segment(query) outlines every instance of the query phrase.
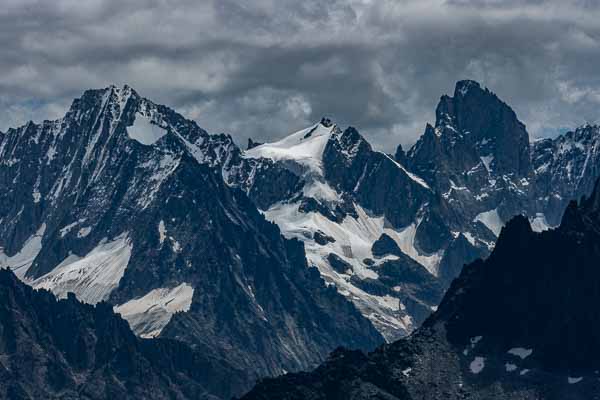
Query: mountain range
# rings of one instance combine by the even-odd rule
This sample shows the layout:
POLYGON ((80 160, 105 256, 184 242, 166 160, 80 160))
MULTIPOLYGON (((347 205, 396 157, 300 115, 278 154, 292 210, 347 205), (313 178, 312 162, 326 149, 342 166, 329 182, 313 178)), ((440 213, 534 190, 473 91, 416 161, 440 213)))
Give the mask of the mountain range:
POLYGON ((512 109, 494 94, 473 81, 459 81, 452 96, 442 96, 436 110, 436 126, 428 125, 417 143, 405 153, 400 145, 393 156, 375 150, 355 128, 342 129, 326 117, 316 124, 273 143, 252 143, 251 148, 224 162, 224 175, 229 185, 242 188, 267 218, 277 224, 284 235, 304 242, 309 263, 316 266, 325 280, 356 305, 389 342, 407 335, 425 319, 438 304, 444 292, 466 263, 490 254, 503 224, 515 215, 527 215, 537 232, 557 225, 569 200, 589 194, 599 173, 600 158, 598 153, 599 127, 586 125, 556 138, 531 142, 527 131, 512 109))
MULTIPOLYGON (((516 215, 525 215, 536 232, 558 225, 569 201, 590 193, 598 176, 600 127, 587 125, 553 139, 532 141, 514 112, 494 94, 473 81, 459 81, 452 97, 443 95, 437 108, 435 126, 427 125, 423 136, 406 152, 399 146, 394 155, 378 151, 353 127, 343 129, 328 118, 273 143, 253 142, 244 151, 226 134, 212 135, 174 111, 144 98, 128 86, 86 91, 60 120, 30 123, 0 134, 0 266, 10 268, 18 278, 35 288, 47 289, 70 304, 77 300, 97 307, 75 306, 87 315, 109 303, 140 338, 161 338, 157 343, 174 343, 203 362, 202 375, 180 373, 198 387, 190 392, 172 388, 156 391, 156 398, 176 391, 181 398, 203 395, 225 398, 244 393, 260 378, 313 368, 338 346, 366 351, 410 334, 434 312, 464 264, 490 255, 504 223, 516 215)), ((72 372, 70 380, 47 378, 45 394, 58 395, 64 390, 83 390, 72 372)), ((156 375, 157 382, 171 379, 176 370, 156 375)), ((130 343, 155 343, 135 338, 119 328, 130 343)), ((37 304, 35 291, 18 299, 37 304)), ((136 358, 153 359, 145 350, 135 350, 136 358)), ((23 334, 9 324, 6 335, 23 334)), ((22 394, 37 395, 21 385, 22 394)), ((49 324, 35 317, 30 324, 49 324)), ((71 351, 59 346, 52 354, 71 351)), ((197 360, 182 363, 189 369, 197 360)), ((98 385, 110 382, 99 378, 98 385)))
POLYGON ((70 292, 86 303, 110 302, 141 337, 173 337, 216 359, 229 374, 213 394, 226 398, 249 388, 258 377, 306 368, 315 364, 341 343, 353 348, 373 347, 381 342, 381 335, 341 296, 323 283, 316 269, 307 266, 301 242, 283 239, 277 226, 265 220, 245 194, 224 184, 218 162, 222 149, 218 140, 171 110, 142 98, 132 88, 112 88, 92 90, 75 100, 64 118, 10 130, 0 136, 1 183, 0 206, 0 245, 3 249, 2 263, 35 288, 44 288, 63 298, 70 292))
POLYGON ((368 354, 344 349, 337 349, 323 365, 311 372, 291 374, 263 381, 242 399, 248 400, 271 399, 403 399, 596 399, 600 394, 600 381, 597 363, 600 352, 600 315, 595 303, 600 295, 600 246, 600 183, 590 197, 570 203, 559 227, 540 233, 534 232, 527 218, 516 216, 502 229, 494 249, 486 261, 478 260, 466 266, 445 295, 437 311, 409 337, 387 344, 368 354))

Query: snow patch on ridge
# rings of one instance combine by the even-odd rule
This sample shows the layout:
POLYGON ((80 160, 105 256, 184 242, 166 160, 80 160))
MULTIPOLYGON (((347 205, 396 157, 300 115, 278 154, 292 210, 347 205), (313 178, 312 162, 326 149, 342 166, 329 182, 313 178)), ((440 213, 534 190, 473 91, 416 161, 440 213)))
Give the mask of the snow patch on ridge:
POLYGON ((93 249, 83 257, 71 254, 50 272, 38 278, 31 283, 34 288, 42 288, 50 290, 59 298, 65 298, 68 292, 73 292, 79 300, 91 304, 95 304, 103 300, 107 300, 112 290, 116 288, 129 262, 133 245, 128 238, 126 232, 111 241, 104 239, 93 249))
POLYGON ((319 213, 312 212, 308 213, 300 212, 297 204, 277 204, 265 212, 265 217, 278 225, 286 238, 296 238, 305 242, 308 259, 318 260, 317 264, 327 263, 325 260, 329 253, 334 253, 353 266, 355 274, 362 278, 368 278, 377 279, 377 274, 361 263, 359 260, 372 257, 371 249, 372 243, 376 241, 383 231, 383 217, 377 218, 369 217, 363 209, 357 206, 358 218, 348 216, 340 224, 328 219, 319 213), (334 238, 335 242, 322 246, 312 240, 308 241, 306 237, 312 237, 317 230, 334 238))
POLYGON ((87 236, 88 236, 92 229, 91 227, 83 227, 78 230, 77 235, 78 238, 83 238, 87 236))
POLYGON ((152 122, 149 117, 136 113, 134 123, 132 126, 127 127, 127 132, 130 138, 144 145, 151 145, 155 143, 167 133, 166 129, 152 122))
POLYGON ((114 311, 126 319, 135 333, 144 338, 157 337, 170 320, 174 313, 184 311, 189 311, 193 297, 194 289, 189 283, 185 282, 173 288, 162 288, 154 289, 143 296, 114 307, 114 311))
POLYGON ((21 250, 14 255, 9 257, 4 253, 3 248, 0 247, 0 268, 10 268, 20 280, 24 280, 25 275, 42 248, 42 239, 46 229, 46 225, 44 222, 40 227, 33 235, 26 240, 21 250))
MULTIPOLYGON (((398 232, 385 226, 385 218, 372 216, 359 205, 355 205, 357 217, 347 215, 341 223, 332 221, 317 212, 306 213, 298 211, 299 203, 281 203, 273 206, 263 214, 267 219, 277 224, 286 238, 295 238, 304 242, 308 263, 317 267, 327 283, 335 285, 339 293, 345 296, 356 305, 363 315, 370 319, 381 333, 403 331, 408 333, 414 328, 412 319, 405 312, 405 305, 396 297, 388 295, 380 296, 369 294, 353 284, 351 278, 355 276, 361 279, 378 279, 378 274, 362 261, 368 258, 373 260, 372 245, 385 233, 394 239, 401 250, 418 262, 427 264, 426 268, 435 272, 441 255, 422 256, 414 246, 414 238, 416 231, 416 223, 398 232), (334 254, 350 266, 347 271, 339 272, 332 268, 328 260, 329 254, 334 254), (314 238, 315 231, 335 239, 323 244, 318 244, 314 238)), ((377 259, 378 263, 384 259, 377 259)))
POLYGON ((412 173, 407 170, 403 166, 393 159, 388 155, 384 153, 381 153, 384 155, 391 161, 399 168, 405 172, 411 179, 423 187, 429 190, 432 190, 429 186, 423 179, 412 173))
POLYGON ((542 213, 537 213, 535 218, 531 219, 530 222, 532 230, 536 232, 540 232, 545 231, 551 228, 546 219, 545 215, 542 213))
POLYGON ((340 195, 330 186, 325 182, 315 180, 315 181, 306 184, 303 189, 303 193, 306 197, 324 201, 335 202, 340 200, 340 195))
POLYGON ((69 224, 65 226, 59 230, 60 236, 62 238, 66 236, 74 227, 81 223, 85 221, 85 219, 79 219, 79 220, 69 224))
POLYGON ((516 370, 517 369, 517 365, 510 363, 505 363, 505 369, 507 372, 511 372, 516 370))
POLYGON ((491 164, 494 159, 494 157, 490 155, 482 157, 480 157, 483 164, 488 172, 488 173, 491 172, 491 164))
POLYGON ((498 213, 497 207, 496 209, 490 210, 479 214, 475 217, 473 221, 475 222, 480 221, 498 237, 504 224, 498 213))
POLYGON ((520 357, 521 359, 525 359, 533 353, 533 349, 527 349, 519 347, 517 348, 512 348, 506 353, 520 357))
POLYGON ((162 246, 163 243, 167 236, 167 233, 165 225, 163 220, 162 219, 159 223, 158 227, 159 237, 159 241, 162 246))
POLYGON ((266 158, 275 161, 293 161, 308 168, 311 171, 322 176, 322 158, 325 147, 332 133, 335 129, 335 124, 330 127, 326 127, 319 123, 310 127, 292 134, 279 141, 271 143, 267 143, 248 150, 243 155, 249 158, 266 158))
POLYGON ((478 374, 484 369, 485 365, 485 358, 483 357, 479 357, 479 356, 474 358, 474 359, 470 364, 469 368, 472 374, 478 374))

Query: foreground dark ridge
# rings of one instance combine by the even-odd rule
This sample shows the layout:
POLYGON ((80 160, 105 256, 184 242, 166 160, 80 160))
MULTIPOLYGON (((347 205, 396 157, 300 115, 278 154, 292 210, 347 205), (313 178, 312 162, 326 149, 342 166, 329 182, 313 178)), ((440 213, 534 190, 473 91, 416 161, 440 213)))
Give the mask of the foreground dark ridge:
POLYGON ((600 129, 588 125, 558 138, 529 144, 524 127, 510 107, 474 81, 460 81, 452 96, 443 96, 436 112, 436 122, 407 154, 399 148, 395 158, 377 151, 354 128, 340 129, 328 119, 283 140, 294 148, 315 140, 323 145, 307 166, 289 159, 272 160, 261 144, 243 153, 227 135, 211 135, 169 108, 150 102, 128 87, 91 90, 75 101, 64 118, 12 129, 0 135, 0 266, 8 266, 34 286, 52 290, 58 297, 70 292, 89 304, 108 300, 126 318, 137 335, 176 338, 220 361, 214 365, 228 370, 227 385, 218 385, 216 395, 226 398, 245 392, 261 377, 314 368, 337 346, 370 349, 382 342, 381 332, 390 341, 415 329, 426 319, 464 263, 488 255, 504 222, 517 213, 530 215, 538 229, 558 224, 568 200, 590 192, 600 164, 600 129), (304 218, 320 221, 314 229, 303 225, 304 218), (337 285, 325 287, 322 277, 337 285), (361 241, 347 240, 357 233, 361 241))
POLYGON ((600 309, 596 306, 600 299, 600 190, 597 185, 591 197, 569 205, 559 228, 541 233, 533 232, 526 217, 514 217, 502 231, 495 249, 486 261, 479 260, 467 266, 453 283, 437 311, 411 336, 367 354, 340 349, 333 353, 328 361, 312 372, 293 374, 274 379, 266 379, 245 396, 244 400, 265 399, 565 399, 594 399, 600 397, 600 382, 598 375, 600 352, 600 309))
POLYGON ((133 334, 126 321, 114 314, 110 305, 102 301, 95 306, 80 303, 70 294, 67 299, 57 300, 54 295, 45 290, 35 290, 19 281, 11 271, 0 268, 0 398, 13 400, 22 399, 62 398, 67 399, 83 398, 90 399, 180 399, 193 398, 216 399, 207 393, 227 382, 228 374, 209 354, 196 352, 183 343, 169 339, 140 339, 133 334), (207 372, 211 373, 211 378, 207 379, 207 372))

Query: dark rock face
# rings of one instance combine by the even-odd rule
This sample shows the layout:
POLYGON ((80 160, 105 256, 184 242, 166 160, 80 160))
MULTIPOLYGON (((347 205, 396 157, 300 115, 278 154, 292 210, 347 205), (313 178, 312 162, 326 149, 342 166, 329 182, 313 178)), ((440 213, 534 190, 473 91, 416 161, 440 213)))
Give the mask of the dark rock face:
POLYGON ((93 306, 81 303, 73 296, 57 301, 53 294, 43 290, 37 291, 19 281, 12 272, 2 269, 0 273, 0 351, 2 358, 2 367, 0 371, 0 397, 8 399, 61 398, 111 399, 117 398, 130 399, 142 398, 151 399, 217 399, 209 394, 222 385, 226 385, 229 377, 225 369, 208 353, 200 353, 179 342, 167 339, 146 340, 137 338, 130 330, 128 324, 112 311, 112 306, 103 302, 93 306))
POLYGON ((445 289, 438 279, 434 277, 421 265, 405 254, 397 254, 397 259, 386 260, 377 264, 373 267, 378 275, 378 282, 388 289, 384 292, 380 294, 397 297, 404 306, 414 326, 419 326, 429 315, 442 298, 445 289))
POLYGON ((467 266, 452 284, 436 312, 410 337, 382 347, 367 355, 360 352, 337 350, 326 363, 312 372, 264 380, 243 399, 323 399, 346 398, 369 399, 588 399, 600 395, 600 385, 597 374, 597 361, 600 354, 600 312, 595 305, 600 295, 600 271, 598 267, 600 256, 600 189, 598 185, 591 197, 579 203, 571 203, 565 213, 561 225, 556 229, 540 233, 533 232, 527 217, 514 217, 502 231, 495 248, 487 261, 478 260, 467 266))
POLYGON ((318 231, 314 233, 314 238, 315 242, 321 245, 324 245, 328 243, 332 243, 335 242, 335 238, 332 237, 327 235, 320 231, 318 231))
POLYGON ((395 227, 403 227, 411 223, 419 209, 431 194, 427 187, 411 178, 395 161, 385 154, 373 151, 370 145, 354 128, 350 127, 328 142, 323 154, 324 174, 327 181, 339 192, 351 193, 356 202, 376 215, 385 215, 386 219, 395 227), (402 207, 397 206, 402 203, 402 207))
POLYGON ((339 273, 345 273, 349 270, 352 270, 352 265, 347 262, 343 259, 337 255, 333 253, 330 253, 327 257, 327 259, 330 265, 333 269, 339 273))
POLYGON ((464 265, 471 263, 477 259, 486 257, 488 254, 487 250, 473 246, 470 241, 461 234, 458 238, 454 240, 446 250, 445 254, 440 266, 440 276, 443 282, 451 281, 455 277, 459 275, 464 265))
MULTIPOLYGON (((461 81, 456 84, 454 97, 443 96, 436 110, 437 121, 436 126, 447 128, 453 127, 464 134, 464 140, 475 146, 480 157, 488 154, 494 157, 493 161, 490 165, 498 175, 503 174, 514 174, 518 177, 528 177, 531 170, 529 151, 529 138, 524 125, 520 122, 512 109, 487 89, 482 89, 476 81, 461 81)), ((455 159, 459 154, 452 154, 455 159)))
POLYGON ((598 274, 598 262, 600 258, 598 222, 600 208, 596 202, 600 191, 596 191, 593 197, 579 204, 571 203, 559 228, 538 234, 532 232, 528 221, 522 217, 515 217, 505 228, 492 255, 484 262, 477 262, 468 266, 453 286, 440 306, 438 319, 445 318, 449 340, 457 344, 465 343, 466 337, 476 331, 483 337, 482 344, 491 350, 499 350, 517 347, 533 348, 533 354, 526 359, 546 370, 570 373, 572 377, 593 372, 600 352, 600 340, 599 311, 591 305, 599 294, 598 274))
POLYGON ((263 174, 254 182, 288 182, 264 191, 253 203, 241 190, 225 185, 224 178, 247 177, 252 165, 224 170, 222 165, 236 165, 242 154, 227 135, 212 136, 171 110, 140 97, 129 87, 87 91, 61 120, 10 130, 0 137, 0 264, 9 266, 35 287, 47 287, 62 297, 70 290, 87 303, 107 301, 116 306, 135 306, 135 301, 150 301, 135 317, 137 334, 176 338, 207 354, 212 354, 228 375, 228 384, 209 388, 212 394, 227 398, 250 387, 257 378, 314 366, 336 347, 369 348, 381 343, 381 336, 355 308, 332 289, 327 288, 317 272, 307 267, 303 244, 283 238, 278 228, 259 213, 254 204, 287 197, 294 191, 300 179, 274 163, 260 165, 263 174), (189 286, 187 307, 170 312, 167 304, 153 303, 155 294, 189 286), (159 318, 148 310, 162 310, 159 318), (25 248, 30 260, 18 252, 25 248))
POLYGON ((515 215, 528 215, 536 230, 558 225, 568 201, 589 194, 599 175, 596 143, 600 137, 598 127, 586 126, 553 139, 542 140, 530 145, 527 132, 512 109, 491 92, 472 81, 460 81, 456 85, 453 97, 443 96, 436 110, 436 127, 428 125, 423 135, 407 154, 407 164, 413 172, 425 179, 439 196, 431 204, 418 229, 416 239, 420 249, 427 253, 444 248, 444 255, 438 267, 439 275, 447 285, 456 276, 464 264, 478 257, 488 255, 501 225, 515 215))
POLYGON ((387 255, 391 255, 400 256, 402 252, 397 243, 388 235, 384 233, 380 237, 372 246, 372 252, 375 257, 383 257, 387 255))
POLYGON ((245 149, 249 150, 255 147, 262 145, 263 143, 253 141, 251 138, 248 138, 247 148, 245 149))
POLYGON ((398 144, 394 157, 397 162, 403 165, 406 165, 407 163, 406 153, 400 144, 399 146, 398 144))

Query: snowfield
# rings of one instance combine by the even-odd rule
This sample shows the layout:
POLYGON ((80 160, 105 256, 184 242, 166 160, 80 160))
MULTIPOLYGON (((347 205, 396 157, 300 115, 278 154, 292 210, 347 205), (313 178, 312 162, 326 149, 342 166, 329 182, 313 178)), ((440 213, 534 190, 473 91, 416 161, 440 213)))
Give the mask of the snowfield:
POLYGON ((114 307, 114 311, 119 314, 128 321, 132 329, 141 337, 150 338, 158 336, 162 330, 170 320, 174 313, 189 310, 191 305, 194 290, 190 284, 185 282, 173 288, 160 288, 152 290, 145 295, 139 298, 133 299, 121 305, 114 307))
POLYGON ((38 278, 31 283, 33 287, 47 289, 51 291, 57 296, 62 298, 66 297, 68 292, 73 292, 79 300, 91 304, 95 304, 108 298, 113 289, 117 287, 131 256, 132 246, 125 232, 112 240, 104 239, 96 247, 83 257, 72 254, 64 260, 50 272, 38 278))

